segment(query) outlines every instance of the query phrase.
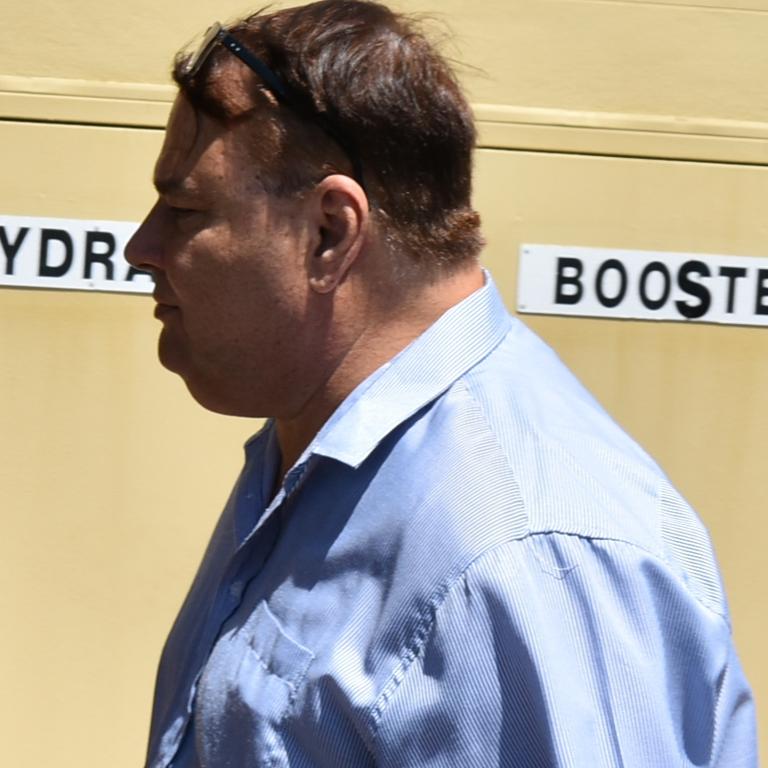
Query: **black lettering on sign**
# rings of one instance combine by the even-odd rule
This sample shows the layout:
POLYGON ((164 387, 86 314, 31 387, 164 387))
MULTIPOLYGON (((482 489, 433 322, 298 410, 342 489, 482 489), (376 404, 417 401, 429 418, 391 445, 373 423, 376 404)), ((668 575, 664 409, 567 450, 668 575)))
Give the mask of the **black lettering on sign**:
POLYGON ((762 315, 768 315, 768 302, 765 300, 768 299, 768 269, 763 268, 758 270, 757 281, 757 288, 755 308, 755 314, 762 315))
POLYGON ((667 301, 669 297, 671 289, 671 276, 666 266, 661 261, 652 261, 643 270, 640 277, 639 288, 639 293, 641 301, 646 308, 653 310, 657 310, 663 307, 667 301), (658 298, 652 298, 648 295, 647 286, 648 280, 653 273, 657 273, 662 276, 663 284, 662 290, 658 298))
POLYGON ((729 267, 725 266, 719 268, 719 275, 728 278, 728 292, 726 309, 726 313, 733 313, 736 293, 736 281, 740 278, 746 276, 747 272, 746 268, 742 267, 729 267))
POLYGON ((608 307, 615 307, 622 301, 626 293, 627 285, 627 274, 624 266, 618 259, 609 259, 602 264, 598 270, 595 282, 595 289, 598 299, 603 306, 608 307), (605 292, 603 283, 605 276, 610 271, 616 271, 619 276, 619 289, 615 296, 608 296, 605 292))
POLYGON ((11 276, 14 274, 14 261, 29 231, 29 227, 21 227, 15 239, 12 243, 8 237, 6 231, 5 226, 0 225, 0 244, 5 255, 6 263, 5 274, 11 276))
POLYGON ((691 279, 691 274, 700 277, 707 277, 711 274, 708 266, 703 262, 696 260, 692 260, 684 263, 679 270, 677 278, 678 284, 681 290, 699 299, 698 303, 691 303, 683 300, 679 300, 675 302, 677 308, 681 315, 689 319, 701 318, 708 310, 711 304, 711 296, 708 288, 699 282, 691 279))
POLYGON ((576 304, 581 300, 583 293, 581 278, 583 270, 583 264, 580 259, 569 257, 559 257, 557 261, 557 269, 555 299, 555 303, 560 304, 576 304))
POLYGON ((86 231, 84 275, 84 279, 91 279, 92 275, 92 266, 96 263, 103 265, 105 269, 106 279, 113 280, 114 266, 111 259, 116 249, 116 243, 114 235, 108 232, 94 231, 86 231), (105 247, 102 251, 96 252, 97 245, 105 247))
POLYGON ((62 277, 67 273, 72 264, 74 253, 74 249, 72 240, 70 236, 65 230, 44 228, 41 231, 39 268, 38 273, 40 277, 62 277), (49 251, 51 242, 57 242, 64 246, 64 259, 59 265, 51 265, 49 262, 49 251))

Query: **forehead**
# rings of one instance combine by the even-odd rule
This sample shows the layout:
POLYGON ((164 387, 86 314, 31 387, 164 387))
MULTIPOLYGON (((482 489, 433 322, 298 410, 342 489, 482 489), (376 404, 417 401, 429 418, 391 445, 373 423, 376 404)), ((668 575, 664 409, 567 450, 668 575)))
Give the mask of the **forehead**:
POLYGON ((217 179, 231 182, 233 174, 244 167, 242 151, 236 130, 229 130, 222 124, 198 112, 183 95, 179 94, 174 103, 166 130, 164 142, 155 166, 154 183, 160 193, 188 190, 203 183, 208 184, 217 179))
POLYGON ((175 99, 171 112, 166 130, 162 148, 155 165, 154 176, 155 185, 160 192, 167 191, 182 181, 184 177, 188 175, 190 167, 194 162, 194 152, 198 134, 198 118, 196 112, 183 96, 179 95, 175 99))

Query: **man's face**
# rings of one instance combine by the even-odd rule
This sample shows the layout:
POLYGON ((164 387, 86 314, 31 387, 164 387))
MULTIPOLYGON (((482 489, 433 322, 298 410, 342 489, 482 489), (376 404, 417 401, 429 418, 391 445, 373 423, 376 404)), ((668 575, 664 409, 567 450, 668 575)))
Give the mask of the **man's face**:
POLYGON ((265 193, 255 180, 252 157, 244 150, 244 141, 259 142, 258 128, 250 121, 229 129, 195 111, 182 95, 175 103, 155 173, 158 200, 125 250, 130 263, 153 271, 155 278, 155 314, 162 323, 158 354, 163 365, 182 376, 194 397, 206 407, 220 412, 256 416, 281 416, 280 410, 292 408, 290 389, 301 379, 311 339, 306 316, 309 299, 304 265, 313 237, 300 200, 279 199, 265 193))

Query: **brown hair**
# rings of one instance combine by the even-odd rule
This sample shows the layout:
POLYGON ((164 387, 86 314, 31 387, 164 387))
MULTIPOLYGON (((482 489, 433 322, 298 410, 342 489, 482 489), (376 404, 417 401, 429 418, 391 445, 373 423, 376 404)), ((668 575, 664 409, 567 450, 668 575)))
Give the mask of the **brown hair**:
MULTIPOLYGON (((455 266, 475 257, 483 246, 479 216, 471 207, 471 173, 475 131, 471 111, 452 71, 411 20, 378 3, 365 0, 324 0, 267 14, 259 12, 227 28, 232 35, 265 62, 289 88, 300 109, 280 108, 271 138, 261 134, 253 149, 270 139, 277 145, 267 153, 262 145, 258 156, 263 185, 277 194, 289 194, 350 163, 346 153, 318 124, 323 122, 360 156, 367 192, 378 221, 392 245, 404 250, 428 271, 455 266)), ((265 104, 264 88, 257 76, 233 79, 231 66, 243 66, 219 44, 199 71, 192 78, 184 73, 187 56, 177 55, 173 76, 182 91, 195 107, 225 122, 238 119, 265 104), (249 83, 249 94, 243 94, 237 83, 249 83), (243 97, 251 109, 242 109, 243 97)))

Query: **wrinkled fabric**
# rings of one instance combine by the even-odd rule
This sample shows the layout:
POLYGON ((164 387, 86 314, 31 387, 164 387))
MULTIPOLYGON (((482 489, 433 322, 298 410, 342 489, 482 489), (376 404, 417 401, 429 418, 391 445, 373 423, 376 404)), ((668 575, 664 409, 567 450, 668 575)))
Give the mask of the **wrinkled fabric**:
POLYGON ((441 317, 430 329, 353 391, 319 433, 270 499, 280 457, 272 422, 247 444, 245 466, 221 517, 193 585, 168 638, 158 674, 147 767, 204 768, 386 766, 390 767, 709 766, 753 768, 757 763, 752 697, 734 649, 726 600, 706 529, 652 460, 611 420, 543 342, 507 313, 489 276, 484 287, 441 317))

